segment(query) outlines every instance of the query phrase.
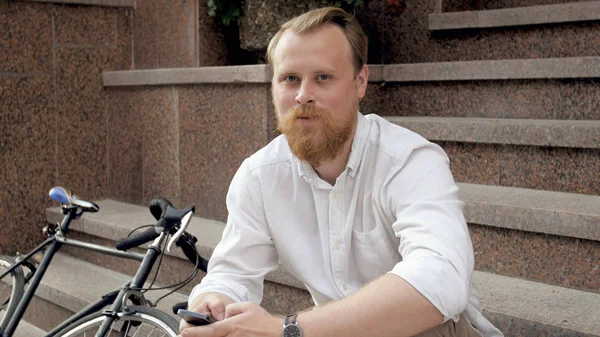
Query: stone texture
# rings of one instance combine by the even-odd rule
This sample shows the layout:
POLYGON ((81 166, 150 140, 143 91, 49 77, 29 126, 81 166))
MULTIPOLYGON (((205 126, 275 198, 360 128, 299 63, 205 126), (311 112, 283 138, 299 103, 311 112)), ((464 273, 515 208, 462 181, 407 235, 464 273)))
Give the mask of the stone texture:
POLYGON ((143 128, 143 122, 139 115, 141 111, 136 107, 140 99, 139 89, 121 89, 117 90, 107 90, 107 134, 108 142, 107 146, 108 158, 107 174, 108 178, 107 194, 112 198, 134 204, 144 204, 143 191, 143 139, 141 132, 143 128))
POLYGON ((168 199, 179 208, 183 207, 180 203, 180 158, 179 143, 180 139, 178 109, 178 92, 176 88, 163 87, 151 90, 144 90, 139 98, 138 107, 143 126, 142 132, 143 144, 142 166, 143 182, 143 199, 145 204, 155 197, 163 197, 168 199))
POLYGON ((197 205, 196 214, 206 218, 221 220, 226 218, 225 196, 230 182, 242 161, 267 143, 267 121, 271 116, 268 86, 263 84, 252 85, 207 85, 179 88, 180 144, 180 166, 182 204, 193 204, 197 205))
POLYGON ((73 312, 63 308, 47 300, 34 296, 23 318, 25 320, 46 331, 49 331, 59 324, 56 322, 62 322, 72 315, 73 312))
POLYGON ((56 175, 56 110, 52 97, 53 85, 51 76, 39 76, 37 77, 22 77, 0 78, 0 123, 2 130, 0 134, 0 178, 4 187, 0 190, 0 212, 4 225, 0 227, 0 252, 13 255, 16 251, 25 252, 43 239, 40 230, 44 223, 44 208, 52 204, 46 194, 55 183, 56 175))
POLYGON ((597 3, 591 1, 587 2, 547 5, 500 9, 480 11, 469 11, 457 13, 453 13, 433 14, 429 16, 429 26, 430 30, 497 27, 510 26, 540 24, 548 24, 568 22, 597 20, 600 19, 600 8, 597 3))
POLYGON ((447 12, 473 10, 484 10, 505 8, 520 7, 544 5, 561 4, 579 2, 587 2, 590 0, 509 0, 487 1, 475 0, 477 1, 447 0, 443 0, 443 11, 447 12))
POLYGON ((128 69, 131 65, 131 32, 128 39, 119 34, 127 35, 131 28, 130 9, 89 7, 83 6, 76 7, 44 3, 2 2, 0 6, 0 25, 4 32, 0 38, 0 112, 3 127, 1 157, 5 164, 1 170, 6 182, 2 200, 3 208, 0 215, 15 226, 4 226, 3 237, 11 238, 0 243, 0 250, 6 253, 23 252, 37 244, 41 238, 39 230, 43 222, 43 209, 54 202, 46 196, 51 186, 63 184, 85 198, 103 195, 106 182, 106 146, 105 99, 101 81, 101 71, 105 69, 128 69), (18 235, 8 235, 18 230, 18 235))
POLYGON ((445 150, 449 158, 454 179, 458 182, 474 183, 488 185, 499 185, 499 173, 501 169, 502 159, 494 145, 446 142, 435 142, 445 150))
POLYGON ((586 194, 600 195, 600 151, 596 149, 574 149, 543 147, 528 147, 506 146, 504 150, 502 168, 500 172, 500 186, 513 186, 536 189, 586 194))
POLYGON ((598 69, 600 65, 600 57, 572 57, 567 58, 525 59, 448 62, 410 64, 391 64, 383 67, 383 80, 387 82, 420 82, 443 81, 478 80, 521 79, 574 78, 594 78, 600 76, 598 69))
POLYGON ((134 26, 135 69, 193 67, 198 66, 198 43, 197 39, 198 21, 198 10, 197 1, 189 0, 179 0, 174 2, 169 0, 141 0, 136 3, 134 26))
POLYGON ((526 188, 561 192, 600 195, 600 186, 598 178, 600 167, 600 152, 596 149, 582 149, 502 145, 438 142, 448 154, 451 162, 451 168, 456 181, 461 182, 526 188))
MULTIPOLYGON (((504 28, 467 32, 462 31, 443 34, 431 34, 428 25, 428 15, 435 12, 435 1, 408 1, 406 10, 399 19, 395 14, 386 13, 384 27, 384 34, 382 47, 384 64, 480 60, 548 58, 587 56, 600 55, 600 45, 598 41, 598 31, 600 27, 599 23, 575 23, 545 26, 533 26, 513 28, 504 28)), ((471 2, 462 2, 466 4, 471 2)), ((534 3, 538 5, 543 3, 534 3)))
POLYGON ((58 147, 66 150, 60 151, 57 183, 65 186, 81 197, 90 199, 102 197, 106 194, 107 176, 107 146, 106 101, 103 87, 100 80, 102 71, 110 61, 109 53, 101 49, 59 49, 57 53, 56 97, 58 114, 57 123, 58 147))
POLYGON ((525 145, 583 148, 600 148, 600 121, 543 120, 527 119, 504 119, 445 117, 387 117, 389 121, 413 131, 432 141, 449 141, 475 143, 525 145))
POLYGON ((468 222, 489 226, 577 238, 600 241, 600 211, 597 206, 600 202, 600 196, 555 192, 507 187, 459 183, 460 193, 460 199, 466 203, 464 213, 468 222))
POLYGON ((483 314, 489 319, 491 323, 500 328, 506 337, 519 337, 542 336, 558 336, 581 337, 594 337, 598 335, 594 334, 590 334, 576 331, 562 327, 550 326, 541 324, 538 322, 500 314, 488 312, 484 309, 483 314))
POLYGON ((0 31, 4 32, 0 36, 0 72, 11 72, 20 73, 24 72, 43 73, 49 73, 53 71, 53 65, 52 48, 53 44, 52 27, 52 7, 48 4, 42 5, 2 1, 0 5, 0 31))
POLYGON ((314 303, 310 295, 307 290, 300 289, 276 283, 265 281, 264 286, 264 291, 263 300, 261 304, 266 310, 274 314, 283 315, 287 315, 294 312, 299 312, 314 307, 314 303))
MULTIPOLYGON (((481 296, 482 304, 487 314, 494 313, 509 316, 516 317, 521 321, 536 322, 535 327, 541 332, 551 330, 562 330, 592 334, 600 333, 600 312, 596 310, 598 301, 600 301, 600 294, 591 293, 534 282, 487 273, 475 272, 473 276, 473 281, 477 286, 481 296), (523 303, 522 298, 529 298, 528 303, 523 303)), ((499 327, 506 328, 504 324, 499 327)))
POLYGON ((600 100, 596 99, 600 94, 600 86, 596 80, 556 80, 525 80, 416 83, 387 83, 383 86, 371 83, 364 101, 361 105, 361 111, 366 114, 375 113, 384 116, 424 116, 502 118, 545 119, 571 119, 600 120, 600 100))
POLYGON ((500 228, 490 227, 470 224, 469 229, 473 243, 476 265, 474 269, 512 277, 517 277, 548 284, 600 293, 600 246, 597 241, 579 239, 500 228))
POLYGON ((106 48, 115 44, 117 36, 116 26, 117 20, 117 12, 113 9, 98 7, 90 7, 83 11, 77 6, 64 6, 55 12, 55 42, 59 48, 63 46, 73 46, 93 48, 106 48))
POLYGON ((179 166, 179 136, 177 104, 177 89, 166 87, 154 88, 109 90, 107 107, 108 113, 108 175, 110 196, 119 200, 145 205, 153 198, 160 196, 168 199, 176 205, 180 207, 179 166))
POLYGON ((134 11, 131 9, 120 9, 118 10, 112 9, 118 13, 116 16, 116 41, 115 43, 116 47, 114 51, 115 53, 114 58, 115 56, 114 64, 109 66, 105 71, 116 70, 128 70, 133 68, 133 23, 134 11))
POLYGON ((181 85, 188 84, 217 83, 270 83, 272 77, 272 73, 269 66, 264 65, 247 65, 243 66, 211 67, 194 68, 192 69, 186 68, 162 69, 103 72, 103 82, 105 87, 120 86, 166 85, 171 84, 181 85))

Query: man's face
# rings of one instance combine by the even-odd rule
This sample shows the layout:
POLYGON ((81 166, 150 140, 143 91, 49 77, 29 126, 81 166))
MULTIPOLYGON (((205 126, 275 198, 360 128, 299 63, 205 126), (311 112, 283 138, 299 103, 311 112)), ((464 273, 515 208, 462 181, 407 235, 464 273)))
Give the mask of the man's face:
POLYGON ((341 150, 345 142, 353 136, 357 115, 358 101, 365 93, 368 75, 368 71, 365 66, 356 77, 352 61, 349 42, 340 28, 333 25, 328 25, 319 29, 299 35, 287 30, 282 36, 274 52, 272 61, 273 69, 272 90, 279 130, 286 135, 290 148, 295 155, 316 167, 325 160, 333 159, 341 150))

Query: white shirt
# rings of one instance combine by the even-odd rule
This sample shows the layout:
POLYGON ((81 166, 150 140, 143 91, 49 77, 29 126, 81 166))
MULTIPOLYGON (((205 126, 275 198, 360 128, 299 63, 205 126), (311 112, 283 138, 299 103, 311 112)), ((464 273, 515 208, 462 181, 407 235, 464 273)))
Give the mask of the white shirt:
POLYGON ((264 276, 281 264, 307 287, 316 305, 348 296, 369 282, 387 273, 395 274, 409 283, 426 298, 448 319, 457 320, 460 313, 465 312, 468 319, 484 337, 503 336, 481 313, 478 296, 471 282, 474 261, 473 250, 456 184, 449 169, 449 160, 441 148, 413 132, 395 125, 376 115, 363 116, 359 112, 357 127, 347 166, 333 186, 318 177, 312 167, 291 154, 285 136, 280 136, 243 162, 233 179, 227 196, 228 218, 221 242, 217 245, 210 260, 208 274, 192 291, 189 302, 202 292, 220 292, 237 301, 262 302, 264 276))

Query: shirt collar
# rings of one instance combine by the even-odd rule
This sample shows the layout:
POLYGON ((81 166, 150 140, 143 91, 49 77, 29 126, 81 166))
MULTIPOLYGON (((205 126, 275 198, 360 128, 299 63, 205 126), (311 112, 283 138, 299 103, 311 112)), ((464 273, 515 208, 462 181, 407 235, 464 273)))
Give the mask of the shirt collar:
MULTIPOLYGON (((349 175, 354 177, 361 162, 363 153, 370 128, 370 122, 359 112, 357 112, 357 124, 351 148, 350 156, 346 166, 349 175)), ((306 162, 299 159, 295 156, 293 156, 298 165, 299 173, 300 176, 310 183, 314 182, 317 176, 312 166, 306 162)))

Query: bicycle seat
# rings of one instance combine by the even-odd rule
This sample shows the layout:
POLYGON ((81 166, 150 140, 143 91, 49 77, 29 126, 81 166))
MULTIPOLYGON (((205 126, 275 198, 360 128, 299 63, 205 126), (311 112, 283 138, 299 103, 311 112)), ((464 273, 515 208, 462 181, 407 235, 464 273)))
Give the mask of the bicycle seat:
POLYGON ((65 188, 60 186, 54 186, 49 192, 49 196, 53 199, 58 201, 62 204, 71 205, 76 206, 81 208, 85 211, 92 212, 99 212, 99 206, 93 203, 88 201, 82 200, 73 195, 72 192, 65 188))

